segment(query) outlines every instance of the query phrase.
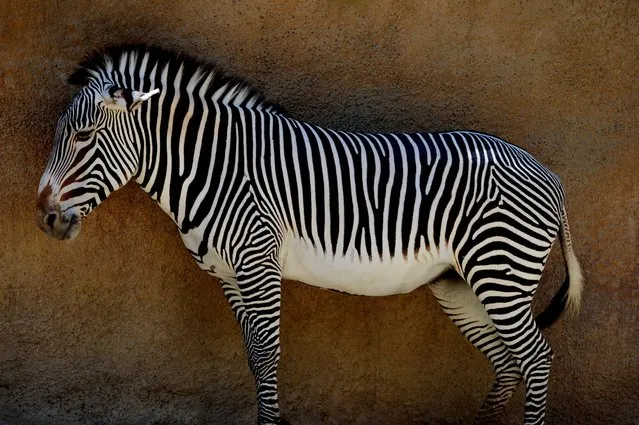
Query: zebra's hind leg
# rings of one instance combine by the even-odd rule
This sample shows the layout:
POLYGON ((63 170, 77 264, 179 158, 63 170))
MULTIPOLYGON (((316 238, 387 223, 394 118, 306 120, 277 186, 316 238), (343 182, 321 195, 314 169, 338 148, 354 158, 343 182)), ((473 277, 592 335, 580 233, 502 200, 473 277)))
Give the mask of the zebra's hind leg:
POLYGON ((439 280, 428 285, 445 312, 451 320, 474 346, 487 356, 491 363, 496 376, 493 385, 482 406, 475 420, 475 424, 495 424, 499 422, 504 406, 511 397, 522 378, 521 373, 516 361, 500 337, 485 309, 468 284, 456 274, 449 273, 439 280))
POLYGON ((525 382, 526 394, 524 421, 525 425, 539 425, 544 423, 545 411, 550 369, 553 353, 536 323, 531 310, 532 296, 536 289, 539 277, 532 273, 526 274, 516 272, 513 265, 478 266, 476 273, 471 273, 471 287, 483 305, 500 337, 518 364, 525 382))

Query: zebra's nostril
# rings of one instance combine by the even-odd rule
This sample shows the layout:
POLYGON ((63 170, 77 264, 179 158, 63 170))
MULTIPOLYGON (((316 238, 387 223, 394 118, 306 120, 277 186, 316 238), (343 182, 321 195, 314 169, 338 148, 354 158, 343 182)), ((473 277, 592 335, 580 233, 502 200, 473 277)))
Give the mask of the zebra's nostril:
POLYGON ((46 222, 49 228, 53 228, 57 218, 57 214, 55 213, 51 213, 46 216, 46 222))

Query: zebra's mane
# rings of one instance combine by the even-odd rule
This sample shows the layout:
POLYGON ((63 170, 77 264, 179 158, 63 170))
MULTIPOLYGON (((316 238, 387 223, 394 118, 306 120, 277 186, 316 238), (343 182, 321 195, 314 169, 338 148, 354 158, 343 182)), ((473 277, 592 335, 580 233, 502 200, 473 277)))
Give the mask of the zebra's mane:
POLYGON ((154 46, 150 46, 143 44, 126 44, 106 47, 91 53, 80 62, 77 68, 68 78, 69 84, 84 86, 93 81, 102 81, 105 75, 111 77, 117 75, 116 81, 122 79, 132 84, 140 85, 145 82, 140 81, 139 72, 144 58, 148 55, 147 60, 145 80, 148 84, 150 71, 156 64, 158 76, 167 64, 169 68, 169 79, 177 74, 178 69, 182 66, 182 84, 185 88, 194 75, 197 81, 195 91, 199 93, 204 84, 209 84, 204 89, 204 95, 210 97, 216 96, 222 103, 250 107, 271 112, 282 113, 280 106, 266 101, 264 96, 247 81, 241 78, 227 74, 216 64, 210 61, 203 61, 183 53, 154 46))

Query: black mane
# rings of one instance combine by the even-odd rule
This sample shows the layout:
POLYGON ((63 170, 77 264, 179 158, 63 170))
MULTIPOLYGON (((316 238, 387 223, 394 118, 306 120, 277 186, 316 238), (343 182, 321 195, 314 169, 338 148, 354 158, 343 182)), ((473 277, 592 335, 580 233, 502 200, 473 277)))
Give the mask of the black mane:
POLYGON ((255 106, 274 112, 281 112, 281 107, 271 102, 267 102, 262 93, 246 80, 226 73, 215 62, 202 60, 181 52, 143 44, 124 44, 104 47, 87 55, 79 64, 75 71, 69 76, 67 81, 73 85, 83 86, 88 85, 91 81, 101 79, 95 75, 96 71, 105 71, 109 60, 117 65, 123 55, 133 53, 137 54, 136 66, 140 66, 142 58, 148 53, 149 57, 147 69, 151 69, 155 64, 162 65, 169 64, 173 65, 175 70, 181 63, 183 71, 182 81, 188 81, 198 70, 205 76, 212 75, 212 79, 206 94, 211 94, 223 86, 234 87, 238 93, 242 93, 245 103, 252 100, 255 106))

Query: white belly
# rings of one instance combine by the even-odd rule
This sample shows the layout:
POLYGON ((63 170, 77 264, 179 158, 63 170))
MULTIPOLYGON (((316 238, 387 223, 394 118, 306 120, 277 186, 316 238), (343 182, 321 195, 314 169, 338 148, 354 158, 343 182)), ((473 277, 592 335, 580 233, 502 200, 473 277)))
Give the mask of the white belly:
POLYGON ((382 261, 378 259, 360 259, 354 249, 343 256, 334 256, 321 252, 304 240, 289 234, 283 241, 280 258, 284 278, 303 282, 315 286, 358 295, 379 296, 407 293, 433 280, 454 264, 452 252, 440 249, 430 251, 423 248, 416 255, 400 256, 382 261))

